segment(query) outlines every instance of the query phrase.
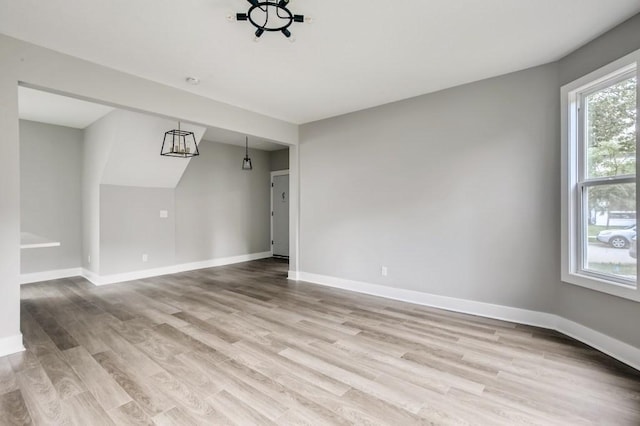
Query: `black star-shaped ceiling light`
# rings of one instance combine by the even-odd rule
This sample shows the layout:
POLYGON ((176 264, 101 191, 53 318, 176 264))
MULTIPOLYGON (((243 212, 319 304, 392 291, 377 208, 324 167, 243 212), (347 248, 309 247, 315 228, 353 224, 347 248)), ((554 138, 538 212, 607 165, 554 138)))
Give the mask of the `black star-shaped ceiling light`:
POLYGON ((256 28, 255 35, 256 41, 263 35, 265 31, 274 32, 280 32, 286 37, 290 39, 292 35, 289 28, 294 22, 302 23, 306 20, 303 15, 294 14, 287 8, 289 0, 268 1, 248 0, 251 6, 246 13, 236 13, 236 21, 248 21, 256 28))

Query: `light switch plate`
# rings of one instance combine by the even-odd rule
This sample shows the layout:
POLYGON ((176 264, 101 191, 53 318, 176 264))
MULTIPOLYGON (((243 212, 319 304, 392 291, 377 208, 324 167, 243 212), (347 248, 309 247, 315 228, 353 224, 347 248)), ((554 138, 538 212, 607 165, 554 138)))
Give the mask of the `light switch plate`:
POLYGON ((160 210, 160 218, 168 218, 168 210, 160 210))

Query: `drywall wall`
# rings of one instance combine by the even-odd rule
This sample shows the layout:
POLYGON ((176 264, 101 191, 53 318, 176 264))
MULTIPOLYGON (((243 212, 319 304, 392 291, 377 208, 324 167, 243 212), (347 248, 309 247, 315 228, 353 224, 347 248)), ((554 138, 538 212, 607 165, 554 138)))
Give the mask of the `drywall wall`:
MULTIPOLYGON (((14 69, 1 67, 0 78, 0 126, 4 135, 0 140, 0 189, 0 278, 0 338, 0 355, 5 355, 23 349, 20 328, 20 207, 20 174, 19 151, 18 100, 17 74, 14 69)), ((0 59, 9 54, 7 47, 0 44, 0 59)))
POLYGON ((59 247, 44 248, 21 250, 21 273, 28 273, 81 267, 82 241, 82 213, 81 190, 83 137, 82 130, 30 121, 20 120, 20 162, 21 230, 43 236, 61 243, 59 247))
MULTIPOLYGON (((637 327, 640 322, 640 304, 629 300, 623 299, 562 282, 558 287, 558 292, 555 301, 555 311, 562 316, 608 335, 640 348, 640 332, 637 327)), ((561 84, 566 84, 619 58, 640 48, 640 14, 629 20, 571 54, 559 62, 561 84)))
POLYGON ((559 208, 560 172, 558 140, 559 112, 557 64, 552 64, 302 126, 300 146, 300 271, 447 296, 546 312, 550 309, 559 277, 559 208), (388 276, 381 276, 381 266, 387 266, 388 276))
POLYGON ((285 170, 289 169, 289 148, 269 152, 270 166, 270 171, 276 171, 285 170))
POLYGON ((289 147, 289 178, 290 185, 289 216, 289 269, 288 276, 293 279, 297 279, 300 271, 300 153, 300 149, 299 145, 289 147))
POLYGON ((175 261, 175 228, 176 218, 175 214, 174 189, 107 185, 100 185, 100 274, 105 275, 135 271, 173 265, 175 261), (167 217, 161 217, 160 211, 167 211, 167 217), (146 254, 146 261, 142 258, 146 254))
MULTIPOLYGON (((161 118, 153 115, 134 112, 120 109, 114 112, 116 120, 113 124, 116 132, 112 147, 108 154, 108 159, 101 177, 101 184, 123 186, 169 188, 175 188, 191 159, 161 156, 160 153, 165 132, 178 128, 178 122, 161 118)), ((193 141, 199 143, 205 131, 204 127, 182 122, 180 130, 194 132, 194 137, 188 141, 194 150, 193 141)))
MULTIPOLYGON (((83 266, 93 272, 100 274, 120 273, 173 264, 174 254, 173 236, 158 235, 157 239, 149 232, 151 224, 135 210, 142 206, 136 203, 127 203, 127 199, 136 195, 141 200, 148 200, 150 205, 167 203, 163 191, 153 191, 152 188, 175 188, 191 159, 164 157, 159 155, 163 133, 172 128, 173 122, 151 115, 116 109, 91 125, 85 131, 85 137, 83 161, 83 266), (157 249, 146 263, 141 261, 142 253, 148 251, 147 244, 157 249), (133 226, 140 231, 121 236, 118 230, 133 226), (129 191, 115 189, 129 186, 137 189, 129 191), (118 250, 119 245, 127 243, 127 249, 118 250), (131 250, 140 251, 138 255, 132 257, 131 250), (170 240, 170 251, 165 243, 170 240), (127 206, 120 210, 121 203, 127 206)), ((204 127, 185 124, 184 130, 194 131, 197 143, 204 132, 204 127)), ((173 210, 173 200, 169 205, 173 210)))
POLYGON ((82 264, 85 269, 95 273, 100 273, 100 182, 108 159, 108 155, 114 143, 117 128, 114 124, 117 122, 118 110, 108 114, 85 129, 84 136, 82 171, 82 204, 83 208, 82 219, 82 235, 83 243, 82 264))
POLYGON ((269 152, 249 149, 253 167, 252 171, 241 171, 244 148, 207 141, 200 143, 200 156, 190 163, 175 191, 176 218, 176 263, 185 263, 246 254, 270 251, 270 222, 269 218, 270 200, 270 173, 269 152))

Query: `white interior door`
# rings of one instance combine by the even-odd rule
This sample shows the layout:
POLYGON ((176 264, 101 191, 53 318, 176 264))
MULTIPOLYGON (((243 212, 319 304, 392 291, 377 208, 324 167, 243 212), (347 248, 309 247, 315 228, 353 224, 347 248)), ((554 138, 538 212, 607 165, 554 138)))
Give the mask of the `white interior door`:
POLYGON ((272 177, 272 241, 273 255, 278 256, 289 256, 289 174, 285 175, 277 175, 272 177))

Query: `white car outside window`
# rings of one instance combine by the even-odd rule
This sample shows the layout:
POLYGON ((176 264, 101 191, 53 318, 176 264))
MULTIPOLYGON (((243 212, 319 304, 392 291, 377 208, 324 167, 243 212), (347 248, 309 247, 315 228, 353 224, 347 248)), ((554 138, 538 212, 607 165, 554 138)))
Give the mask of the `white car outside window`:
POLYGON ((619 229, 612 229, 601 231, 597 236, 598 241, 609 245, 615 248, 628 248, 631 240, 636 234, 636 225, 627 228, 619 229))

